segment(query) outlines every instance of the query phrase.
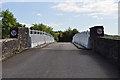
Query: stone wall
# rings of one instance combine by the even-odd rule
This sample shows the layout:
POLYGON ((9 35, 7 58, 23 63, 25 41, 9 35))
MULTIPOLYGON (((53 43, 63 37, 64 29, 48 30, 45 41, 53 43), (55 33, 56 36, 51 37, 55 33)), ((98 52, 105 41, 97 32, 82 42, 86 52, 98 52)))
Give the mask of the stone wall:
POLYGON ((17 52, 19 51, 18 46, 19 44, 18 39, 6 39, 2 40, 2 58, 3 60, 13 55, 17 52))
POLYGON ((54 39, 51 35, 44 32, 46 34, 30 34, 30 32, 28 28, 23 27, 19 27, 17 28, 11 28, 10 32, 11 30, 10 37, 12 38, 6 39, 0 39, 1 46, 0 44, 1 47, 2 45, 2 60, 3 60, 9 57, 14 55, 15 54, 19 52, 21 52, 26 49, 31 48, 31 45, 33 45, 33 47, 43 44, 54 42, 54 39), (11 36, 13 30, 17 30, 16 31, 15 35, 17 32, 18 34, 14 36, 11 36), (36 44, 38 45, 35 45, 36 44))
POLYGON ((117 63, 119 66, 120 64, 120 58, 119 60, 120 56, 120 40, 118 39, 114 39, 102 37, 96 37, 93 46, 94 44, 93 49, 94 51, 98 53, 99 53, 107 58, 111 61, 117 63))
POLYGON ((95 27, 91 27, 90 30, 90 42, 89 40, 91 48, 95 53, 98 53, 109 59, 111 61, 118 64, 119 66, 120 64, 120 39, 118 39, 107 37, 104 36, 104 27, 102 26, 93 26, 95 27))
POLYGON ((12 56, 18 52, 20 52, 30 47, 28 45, 29 33, 29 29, 27 28, 23 28, 19 27, 18 30, 18 37, 16 38, 2 39, 0 40, 2 44, 1 43, 2 49, 2 60, 3 60, 11 56, 12 56))

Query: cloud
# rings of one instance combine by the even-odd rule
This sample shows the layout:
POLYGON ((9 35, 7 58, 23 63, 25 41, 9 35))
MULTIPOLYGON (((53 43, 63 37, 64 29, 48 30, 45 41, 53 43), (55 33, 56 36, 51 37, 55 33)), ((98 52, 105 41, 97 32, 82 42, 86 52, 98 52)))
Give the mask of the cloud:
POLYGON ((64 2, 66 0, 5 0, 5 2, 64 2))
POLYGON ((90 26, 87 26, 90 28, 96 26, 104 26, 105 28, 105 25, 101 24, 94 24, 90 26))
POLYGON ((41 13, 37 13, 37 16, 42 16, 42 14, 41 13))
POLYGON ((5 4, 7 2, 0 1, 0 4, 5 4))
POLYGON ((87 15, 91 16, 96 19, 102 20, 103 19, 103 15, 105 14, 97 13, 91 13, 87 15))
POLYGON ((74 0, 76 1, 72 0, 68 0, 65 2, 60 2, 53 6, 51 7, 65 12, 83 13, 94 13, 94 17, 97 16, 99 17, 100 15, 105 16, 107 16, 116 15, 116 14, 118 11, 118 5, 117 1, 113 0, 74 0))
POLYGON ((101 20, 104 18, 102 17, 96 16, 92 16, 93 18, 101 20))
POLYGON ((33 24, 29 24, 20 22, 20 24, 25 25, 27 26, 25 27, 31 27, 32 25, 33 24))
MULTIPOLYGON (((103 0, 2 0, 5 2, 81 2, 88 3, 98 1, 105 1, 103 0)), ((109 1, 114 1, 118 2, 120 0, 111 0, 109 1)))
MULTIPOLYGON (((52 27, 59 27, 63 25, 61 24, 57 24, 53 23, 47 24, 43 23, 46 25, 52 27)), ((20 22, 20 24, 25 25, 27 26, 25 27, 31 27, 33 25, 31 24, 20 22)))
POLYGON ((49 23, 51 24, 46 24, 47 26, 54 27, 59 27, 63 25, 61 24, 49 23))
POLYGON ((59 16, 63 16, 65 14, 61 13, 59 13, 55 15, 59 16))

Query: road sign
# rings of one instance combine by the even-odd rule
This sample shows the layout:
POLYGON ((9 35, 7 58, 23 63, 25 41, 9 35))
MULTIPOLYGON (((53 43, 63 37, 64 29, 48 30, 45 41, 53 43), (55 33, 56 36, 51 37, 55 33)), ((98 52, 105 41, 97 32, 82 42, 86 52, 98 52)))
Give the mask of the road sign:
POLYGON ((16 30, 12 30, 11 33, 12 36, 16 36, 17 34, 16 30))
POLYGON ((10 38, 17 38, 18 36, 18 28, 14 27, 13 26, 10 30, 10 38))
POLYGON ((97 34, 101 35, 103 32, 104 31, 100 28, 97 29, 97 34))

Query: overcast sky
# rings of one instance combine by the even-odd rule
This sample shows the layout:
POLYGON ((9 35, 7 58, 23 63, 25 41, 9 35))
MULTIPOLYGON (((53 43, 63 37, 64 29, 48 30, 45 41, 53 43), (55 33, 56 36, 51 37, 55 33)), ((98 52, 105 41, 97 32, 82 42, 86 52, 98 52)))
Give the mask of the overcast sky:
POLYGON ((90 30, 89 29, 89 28, 95 26, 93 25, 100 26, 98 25, 103 25, 105 29, 105 33, 108 34, 118 34, 118 4, 117 0, 76 0, 76 2, 72 0, 68 1, 60 2, 61 1, 53 2, 49 2, 46 0, 46 2, 39 1, 39 3, 37 0, 33 2, 31 1, 33 0, 27 0, 26 2, 23 0, 19 1, 19 2, 12 0, 13 1, 7 0, 5 1, 7 2, 0 2, 0 5, 2 5, 2 10, 4 10, 9 9, 14 15, 17 19, 17 21, 23 24, 25 24, 29 27, 33 24, 38 23, 36 24, 42 23, 52 27, 55 31, 60 30, 65 30, 69 28, 67 27, 76 28, 81 32, 82 31, 90 30))

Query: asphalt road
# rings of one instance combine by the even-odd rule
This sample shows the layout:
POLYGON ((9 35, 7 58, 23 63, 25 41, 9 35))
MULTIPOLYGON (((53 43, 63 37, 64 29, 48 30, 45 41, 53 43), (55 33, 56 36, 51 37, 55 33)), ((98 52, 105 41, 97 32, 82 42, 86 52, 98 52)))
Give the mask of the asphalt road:
POLYGON ((50 44, 50 45, 42 49, 38 48, 36 48, 24 51, 22 54, 19 54, 11 58, 4 62, 3 63, 3 78, 117 78, 118 76, 118 71, 117 67, 112 64, 107 60, 102 57, 96 53, 94 53, 90 50, 78 49, 71 43, 53 43, 55 44, 50 44))

